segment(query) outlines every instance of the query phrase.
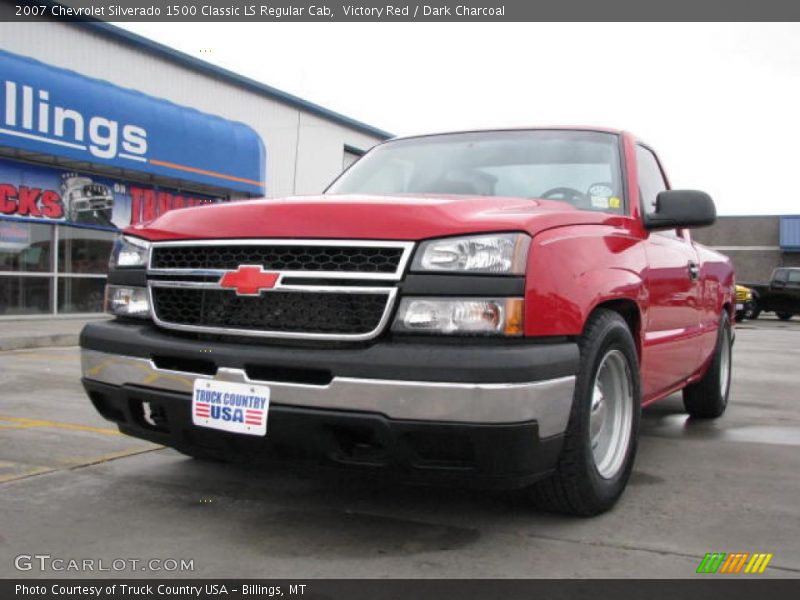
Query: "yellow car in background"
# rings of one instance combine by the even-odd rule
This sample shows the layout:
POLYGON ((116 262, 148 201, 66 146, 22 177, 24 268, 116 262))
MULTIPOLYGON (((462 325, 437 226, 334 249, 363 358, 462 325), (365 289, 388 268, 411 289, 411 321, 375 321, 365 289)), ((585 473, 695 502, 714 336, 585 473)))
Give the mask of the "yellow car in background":
POLYGON ((749 288, 745 286, 736 284, 735 288, 736 298, 735 317, 735 321, 739 322, 747 318, 750 318, 755 308, 754 295, 753 291, 749 288))

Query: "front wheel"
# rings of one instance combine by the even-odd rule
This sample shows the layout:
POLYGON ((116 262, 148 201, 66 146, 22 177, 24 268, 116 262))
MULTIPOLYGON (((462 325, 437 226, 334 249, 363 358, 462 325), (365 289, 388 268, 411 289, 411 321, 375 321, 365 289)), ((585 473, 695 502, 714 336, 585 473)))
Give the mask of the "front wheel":
POLYGON ((751 320, 756 320, 760 315, 762 311, 759 305, 758 298, 754 291, 752 299, 749 305, 749 309, 748 311, 747 318, 751 320))
POLYGON ((745 304, 744 319, 753 319, 756 309, 756 305, 751 302, 745 304))
POLYGON ((732 366, 732 336, 730 323, 727 313, 723 312, 719 320, 717 342, 711 362, 703 378, 697 382, 684 388, 683 393, 684 406, 689 415, 696 418, 717 418, 725 412, 728 403, 732 366))
POLYGON ((640 419, 640 390, 638 360, 634 339, 624 319, 617 312, 599 308, 591 317, 579 341, 581 361, 562 453, 553 475, 531 486, 533 502, 540 508, 582 516, 596 515, 611 508, 625 489, 634 462, 640 419))

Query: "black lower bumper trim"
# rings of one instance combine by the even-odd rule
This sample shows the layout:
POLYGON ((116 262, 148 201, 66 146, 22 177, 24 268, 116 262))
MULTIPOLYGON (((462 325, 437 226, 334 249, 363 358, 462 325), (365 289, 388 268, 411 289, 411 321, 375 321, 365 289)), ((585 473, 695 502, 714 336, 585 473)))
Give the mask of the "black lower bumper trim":
POLYGON ((406 480, 432 482, 453 482, 483 487, 512 488, 524 486, 547 474, 554 466, 561 451, 562 436, 540 439, 536 422, 505 424, 470 424, 446 422, 410 421, 391 419, 379 414, 348 411, 309 409, 277 405, 270 406, 266 437, 241 435, 195 426, 191 420, 191 399, 189 395, 133 386, 115 386, 84 379, 83 384, 97 410, 106 418, 118 424, 120 431, 129 435, 176 448, 190 455, 257 461, 272 458, 312 459, 362 469, 406 480))
POLYGON ((417 381, 487 383, 524 383, 571 376, 578 371, 579 351, 575 342, 536 343, 518 340, 499 343, 486 340, 455 340, 451 343, 380 341, 361 347, 295 347, 266 340, 263 344, 250 344, 222 341, 202 341, 163 330, 149 323, 113 320, 88 323, 80 334, 81 348, 121 355, 151 359, 162 362, 194 360, 205 361, 204 369, 212 371, 218 367, 240 368, 249 371, 267 368, 274 370, 309 371, 317 378, 344 377, 417 381))

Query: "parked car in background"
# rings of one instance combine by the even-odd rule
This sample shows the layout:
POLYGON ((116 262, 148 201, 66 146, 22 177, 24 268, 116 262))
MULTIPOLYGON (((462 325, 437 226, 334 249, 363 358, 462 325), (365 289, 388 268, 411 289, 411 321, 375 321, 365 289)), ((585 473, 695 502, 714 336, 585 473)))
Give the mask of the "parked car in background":
POLYGON ((622 494, 633 468, 642 407, 682 390, 685 410, 695 418, 718 418, 728 406, 733 336, 734 274, 730 259, 693 241, 688 229, 712 224, 717 216, 711 197, 699 191, 671 189, 655 152, 626 131, 538 129, 464 132, 389 140, 371 150, 319 196, 229 203, 167 212, 150 223, 128 227, 112 252, 106 299, 115 320, 90 323, 81 333, 83 384, 96 409, 127 434, 170 446, 192 456, 216 459, 302 456, 407 479, 462 480, 474 485, 525 487, 535 505, 581 516, 608 510, 622 494))
POLYGON ((736 291, 736 303, 735 320, 739 322, 747 318, 751 318, 755 307, 754 292, 749 288, 745 286, 737 284, 735 289, 736 291))
POLYGON ((753 309, 749 318, 756 319, 763 312, 775 312, 780 320, 788 321, 795 315, 800 314, 800 267, 779 267, 774 270, 769 283, 749 283, 745 284, 753 291, 753 309))

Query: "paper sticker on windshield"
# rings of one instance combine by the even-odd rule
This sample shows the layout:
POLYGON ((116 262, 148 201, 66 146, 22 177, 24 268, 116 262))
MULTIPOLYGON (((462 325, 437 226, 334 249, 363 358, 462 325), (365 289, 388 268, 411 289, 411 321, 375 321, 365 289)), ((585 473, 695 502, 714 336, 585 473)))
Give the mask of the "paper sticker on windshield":
POLYGON ((619 197, 614 196, 610 198, 608 204, 610 208, 614 208, 614 209, 622 207, 621 206, 621 201, 619 197))
POLYGON ((591 198, 591 204, 593 208, 598 208, 605 209, 609 208, 609 198, 602 196, 596 196, 592 195, 591 198))

